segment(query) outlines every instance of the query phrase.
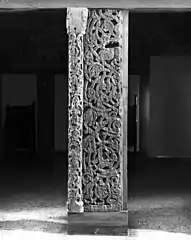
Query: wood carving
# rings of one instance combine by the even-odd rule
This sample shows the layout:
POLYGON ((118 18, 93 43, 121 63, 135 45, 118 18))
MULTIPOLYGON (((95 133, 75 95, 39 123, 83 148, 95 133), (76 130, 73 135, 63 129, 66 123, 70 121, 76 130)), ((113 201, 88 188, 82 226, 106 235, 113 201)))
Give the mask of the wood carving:
POLYGON ((68 142, 68 156, 69 166, 68 170, 69 174, 68 179, 68 212, 84 212, 83 205, 82 180, 82 147, 83 115, 83 85, 84 81, 83 72, 83 36, 85 32, 87 19, 88 11, 87 9, 77 8, 67 8, 67 29, 69 40, 69 84, 68 109, 69 113, 68 142))
POLYGON ((122 150, 121 152, 122 115, 121 111, 122 83, 121 73, 122 61, 122 15, 120 10, 94 9, 89 11, 86 33, 84 37, 84 88, 83 111, 84 118, 83 125, 83 185, 84 211, 120 211, 122 199, 121 186, 122 185, 121 178, 122 150))

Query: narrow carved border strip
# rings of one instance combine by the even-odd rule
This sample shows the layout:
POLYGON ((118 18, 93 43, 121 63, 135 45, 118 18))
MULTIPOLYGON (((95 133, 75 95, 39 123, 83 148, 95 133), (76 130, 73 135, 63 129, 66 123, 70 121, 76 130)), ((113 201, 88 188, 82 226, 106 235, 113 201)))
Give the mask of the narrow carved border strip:
POLYGON ((87 17, 88 10, 84 8, 67 8, 67 28, 69 45, 68 49, 69 59, 69 75, 68 98, 69 124, 68 127, 68 212, 84 212, 83 204, 82 181, 82 145, 83 123, 83 85, 84 81, 83 76, 83 36, 85 32, 87 17))

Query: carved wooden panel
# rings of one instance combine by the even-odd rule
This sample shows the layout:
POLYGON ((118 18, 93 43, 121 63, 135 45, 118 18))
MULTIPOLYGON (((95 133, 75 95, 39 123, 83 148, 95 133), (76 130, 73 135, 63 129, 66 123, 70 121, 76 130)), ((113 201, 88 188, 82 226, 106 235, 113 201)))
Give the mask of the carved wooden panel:
POLYGON ((84 211, 120 211, 122 200, 122 166, 121 168, 122 160, 122 108, 121 104, 122 98, 122 79, 121 75, 122 61, 122 12, 117 10, 97 9, 89 10, 86 33, 84 37, 84 78, 83 121, 83 185, 84 211))
POLYGON ((67 17, 67 27, 69 39, 69 47, 68 51, 69 59, 69 69, 68 108, 69 113, 68 142, 68 159, 69 163, 68 170, 68 208, 69 212, 84 212, 83 205, 82 180, 82 150, 83 112, 83 86, 84 82, 83 75, 83 35, 85 32, 87 16, 87 9, 75 8, 68 8, 67 17))

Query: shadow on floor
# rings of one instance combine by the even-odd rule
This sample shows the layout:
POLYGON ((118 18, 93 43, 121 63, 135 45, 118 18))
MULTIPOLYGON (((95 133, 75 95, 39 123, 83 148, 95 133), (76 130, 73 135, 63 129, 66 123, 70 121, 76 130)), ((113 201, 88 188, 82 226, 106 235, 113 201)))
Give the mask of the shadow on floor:
POLYGON ((191 159, 161 158, 163 159, 155 158, 149 158, 145 156, 137 154, 138 155, 129 155, 128 173, 128 179, 129 187, 128 185, 129 207, 129 228, 138 229, 155 229, 176 232, 184 232, 191 233, 191 173, 190 175, 191 167, 191 159))
MULTIPOLYGON (((51 165, 47 164, 43 161, 38 161, 37 155, 32 155, 24 153, 15 153, 12 157, 12 159, 7 159, 7 161, 1 162, 0 171, 0 219, 3 213, 18 212, 27 211, 31 212, 39 209, 43 209, 45 215, 50 212, 51 209, 58 213, 59 218, 59 214, 63 217, 63 213, 60 209, 60 214, 57 209, 63 208, 66 214, 67 188, 67 169, 61 168, 61 165, 56 165, 57 163, 51 165)), ((55 161, 64 161, 63 157, 59 156, 55 161)))

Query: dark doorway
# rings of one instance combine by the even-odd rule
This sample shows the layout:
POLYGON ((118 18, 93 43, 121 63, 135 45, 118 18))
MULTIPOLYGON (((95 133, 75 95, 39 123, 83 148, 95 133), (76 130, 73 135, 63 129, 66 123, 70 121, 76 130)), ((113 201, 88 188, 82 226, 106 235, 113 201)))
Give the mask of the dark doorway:
POLYGON ((36 76, 33 74, 13 74, 15 73, 7 74, 2 73, 1 78, 1 108, 2 128, 3 132, 2 136, 3 146, 3 160, 5 163, 12 154, 13 157, 15 153, 27 153, 35 155, 37 150, 36 146, 37 142, 37 92, 36 76))
POLYGON ((31 105, 25 106, 9 106, 11 105, 6 106, 5 117, 4 132, 5 140, 4 138, 5 143, 4 146, 7 151, 27 151, 35 153, 36 151, 36 133, 35 112, 35 103, 34 101, 31 105))

